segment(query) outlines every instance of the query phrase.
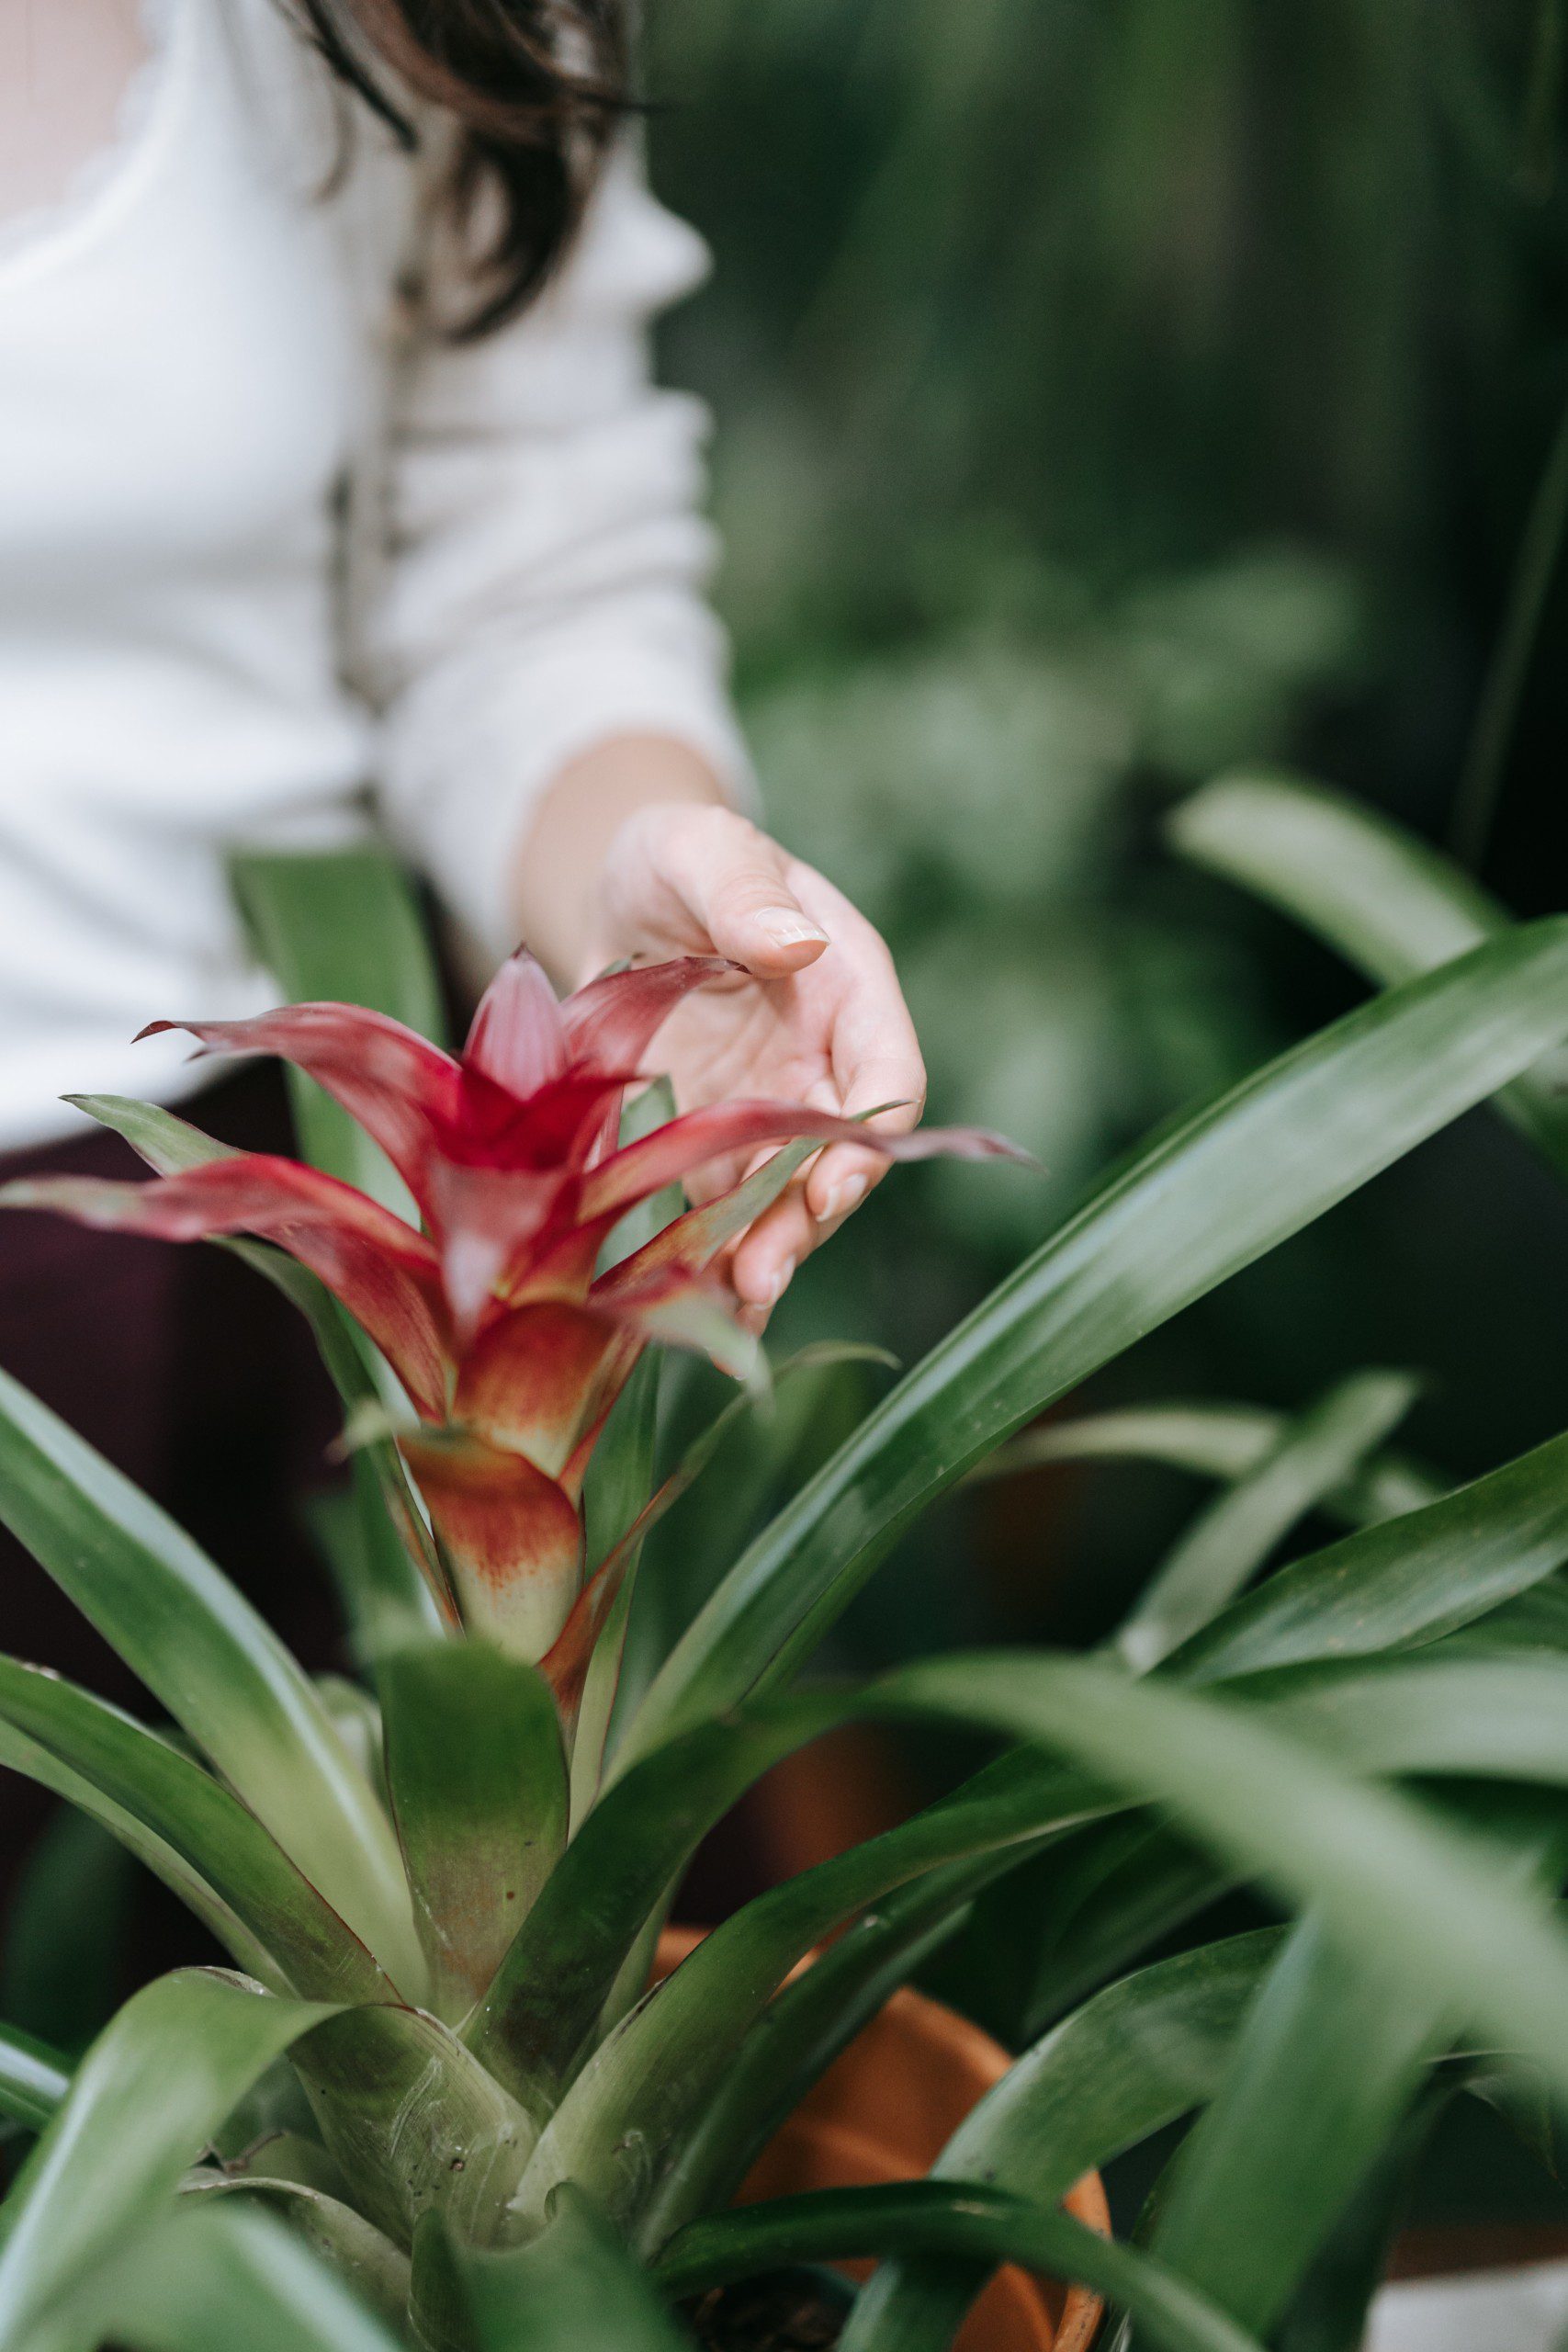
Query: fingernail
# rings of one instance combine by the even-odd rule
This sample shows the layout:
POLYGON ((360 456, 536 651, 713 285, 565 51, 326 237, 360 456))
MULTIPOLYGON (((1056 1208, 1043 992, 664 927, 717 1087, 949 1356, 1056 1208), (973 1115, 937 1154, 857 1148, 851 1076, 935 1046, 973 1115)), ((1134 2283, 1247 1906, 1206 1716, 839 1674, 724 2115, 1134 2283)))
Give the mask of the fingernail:
POLYGON ((803 944, 828 944, 828 933, 795 910, 780 908, 764 909, 755 919, 776 946, 788 947, 803 944))
POLYGON ((842 1180, 829 1190, 819 1222, 829 1223, 850 1213, 864 1196, 868 1189, 868 1179, 863 1174, 855 1174, 842 1180))
POLYGON ((769 1282, 764 1295, 764 1304, 770 1308, 778 1302, 792 1277, 795 1268, 796 1259, 792 1255, 786 1258, 769 1282))

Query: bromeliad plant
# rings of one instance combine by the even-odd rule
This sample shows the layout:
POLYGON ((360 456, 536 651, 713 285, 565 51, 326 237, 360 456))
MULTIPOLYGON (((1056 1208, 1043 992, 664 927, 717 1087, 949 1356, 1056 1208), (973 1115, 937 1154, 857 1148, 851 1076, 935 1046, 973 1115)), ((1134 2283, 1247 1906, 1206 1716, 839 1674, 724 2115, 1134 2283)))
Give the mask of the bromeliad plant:
POLYGON ((159 1173, 151 1183, 45 1177, 6 1186, 0 1205, 50 1209, 92 1225, 178 1242, 242 1233, 277 1244, 324 1285, 386 1363, 419 1419, 394 1440, 422 1498, 432 1541, 403 1508, 399 1518, 444 1621, 542 1667, 570 1733, 594 1645, 657 1499, 584 1585, 583 1484, 594 1443, 649 1341, 697 1349, 737 1375, 754 1372, 760 1351, 713 1266, 720 1252, 780 1194, 804 1154, 780 1151, 747 1182, 671 1222, 603 1268, 606 1245, 634 1213, 716 1159, 768 1145, 853 1140, 895 1158, 1007 1155, 1005 1141, 975 1130, 897 1135, 782 1102, 731 1101, 674 1117, 631 1141, 618 1142, 625 1099, 662 1023, 688 993, 730 974, 722 960, 694 957, 606 974, 559 1005, 541 967, 523 950, 503 966, 481 1001, 461 1055, 454 1057, 389 1015, 340 1002, 301 1003, 243 1022, 153 1023, 144 1035, 184 1026, 206 1053, 279 1056, 319 1084, 384 1152, 419 1213, 417 1229, 379 1201, 303 1162, 219 1148, 151 1106, 85 1102, 129 1135, 159 1173))
MULTIPOLYGON (((392 1227, 317 1176, 228 1161, 168 1114, 99 1104, 165 1171, 139 1198, 75 1196, 93 1214, 226 1235, 301 1299, 366 1438, 355 1598, 374 1693, 312 1684, 191 1543, 14 1383, 0 1382, 0 1511, 169 1711, 178 1736, 152 1730, 39 1669, 0 1659, 0 1758, 86 1808, 178 1890, 228 1948, 235 1972, 181 1971, 139 1993, 71 2071, 21 2036, 0 2037, 0 2102, 39 2138, 0 2215, 0 2347, 355 2352, 671 2352, 699 2290, 799 2256, 888 2256, 847 2320, 842 2352, 940 2352, 988 2266, 1007 2256, 1089 2282, 1179 2352, 1258 2352, 1337 2281, 1313 2343, 1354 2344, 1406 2154, 1436 2097, 1533 2070, 1550 2098, 1568 2097, 1568 1940, 1554 1913, 1568 1774, 1561 1571, 1568 1557, 1568 1437, 1453 1492, 1383 1450, 1411 1390, 1394 1375, 1360 1376, 1286 1426, 1237 1411, 1054 1426, 1033 1450, 1178 1453, 1225 1484, 1104 1656, 987 1655, 919 1661, 859 1687, 790 1687, 837 1616, 914 1516, 1126 1346, 1490 1095, 1568 1165, 1562 1098, 1532 1070, 1568 1034, 1568 923, 1509 927, 1421 859, 1333 804, 1276 786, 1232 786, 1183 817, 1190 852, 1262 867, 1399 985, 1157 1138, 891 1392, 741 1551, 637 1696, 574 1772, 561 1638, 625 1541, 587 1685, 616 1647, 639 1515, 654 1490, 653 1354, 625 1369, 655 1329, 710 1348, 718 1302, 700 1280, 739 1205, 682 1215, 611 1265, 613 1221, 703 1133, 680 1122, 612 1148, 620 1094, 652 1034, 586 1047, 520 967, 462 1065, 400 1037, 396 1117, 385 1066, 292 1029, 288 1041, 389 1145, 427 1221, 392 1227), (986 1901, 1028 1924, 1021 2013, 1036 2040, 921 2183, 730 2210, 752 2156, 863 2021, 986 1901), (990 1764, 897 1828, 751 1901, 648 1993, 651 1943, 696 1842, 762 1771, 852 1716, 967 1724, 999 1742, 990 1764), (1110 2245, 1057 2210, 1077 2175, 1196 2110, 1143 2243, 1110 2245), (1257 1880, 1300 1919, 1120 1975, 1142 1949, 1235 1879, 1257 1880), (1258 1583, 1256 1576, 1302 1513, 1321 1504, 1349 1532, 1258 1583), (523 1381, 513 1330, 568 1330, 572 1377, 523 1381), (412 1400, 409 1423, 338 1317, 346 1301, 412 1400), (538 1498, 545 1481, 572 1511, 571 1541, 538 1551, 538 1498), (386 1530, 388 1498, 435 1584, 426 1609, 386 1530), (540 1580, 524 1611, 475 1599, 514 1569, 540 1580), (1371 859, 1399 887, 1357 893, 1371 859), (584 1443, 602 1424, 585 1519, 584 1443), (300 2233, 350 2282, 310 2266, 300 2233)), ((595 999, 649 1015, 642 981, 595 999)))

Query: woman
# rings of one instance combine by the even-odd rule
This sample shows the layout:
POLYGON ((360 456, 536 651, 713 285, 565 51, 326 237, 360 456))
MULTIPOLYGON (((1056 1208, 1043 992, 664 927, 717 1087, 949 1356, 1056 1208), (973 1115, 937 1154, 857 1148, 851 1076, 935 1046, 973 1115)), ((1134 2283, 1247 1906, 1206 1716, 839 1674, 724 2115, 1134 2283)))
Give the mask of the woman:
MULTIPOLYGON (((886 949, 830 884, 769 842, 746 818, 745 761, 722 693, 720 644, 700 594, 710 547, 695 510, 702 419, 691 402, 650 389, 643 348, 649 318, 699 277, 700 246, 643 192, 624 127, 621 0, 0 0, 0 1150, 17 1165, 107 1165, 57 1101, 68 1089, 179 1097, 200 1080, 175 1048, 126 1042, 151 1016, 242 1015, 274 993, 246 955, 224 885, 232 843, 319 844, 378 820, 489 959, 525 935, 566 985, 615 957, 716 950, 742 967, 732 988, 699 997, 660 1040, 683 1100, 753 1091, 855 1112, 921 1096, 920 1059, 886 949)), ((178 1254, 21 1219, 0 1226, 0 1359, 220 1544, 226 1562, 276 1590, 277 1403, 267 1305, 208 1261, 197 1286, 178 1254)), ((740 1244, 731 1278, 757 1317, 880 1172, 870 1154, 832 1149, 740 1244)), ((224 1080, 201 1115, 243 1142, 268 1141, 278 1097, 254 1079, 224 1080)), ((54 1615, 35 1645, 62 1663, 69 1620, 54 1615)))

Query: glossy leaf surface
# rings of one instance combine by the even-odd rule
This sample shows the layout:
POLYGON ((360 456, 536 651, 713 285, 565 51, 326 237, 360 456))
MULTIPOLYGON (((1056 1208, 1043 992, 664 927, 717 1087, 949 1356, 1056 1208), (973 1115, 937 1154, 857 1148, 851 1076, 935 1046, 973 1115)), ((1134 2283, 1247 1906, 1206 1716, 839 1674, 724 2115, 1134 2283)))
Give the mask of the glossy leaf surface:
MULTIPOLYGON (((1378 813, 1338 794, 1285 776, 1243 774, 1216 780, 1179 807, 1169 822, 1170 838, 1182 854, 1256 893, 1303 924, 1379 984, 1394 986, 1450 961, 1508 928, 1508 914, 1463 868, 1378 813)), ((1520 1075, 1499 1098, 1499 1104, 1561 1174, 1568 1175, 1568 1117, 1561 1069, 1551 1064, 1520 1075)))
POLYGON ((17 1383, 0 1373, 0 1517, 194 1739, 315 1886, 399 1982, 418 1982, 420 1962, 396 1841, 388 1820, 346 1754, 315 1691, 273 1632, 191 1540, 124 1477, 17 1383))
POLYGON ((623 1757, 793 1669, 865 1579, 901 1528, 998 1442, 1130 1343, 1325 1211, 1499 1086, 1562 1038, 1568 989, 1568 932, 1558 921, 1520 930, 1349 1015, 1199 1113, 1133 1161, 897 1386, 838 1455, 752 1545, 687 1632, 647 1697, 623 1757))
MULTIPOLYGON (((730 2278, 808 2259, 840 2259, 916 2252, 995 2263, 1015 2261, 1040 2272, 1082 2280, 1128 2309, 1164 2352, 1261 2352, 1257 2341, 1180 2278, 1147 2256, 1100 2236, 1074 2218, 976 2184, 917 2181, 893 2187, 830 2191, 772 2201, 694 2225, 671 2249, 660 2274, 671 2292, 681 2293, 708 2280, 730 2278)), ((852 2314, 841 2341, 847 2352, 865 2352, 874 2344, 902 2348, 902 2339, 870 2335, 852 2314)))
POLYGON ((184 1971, 151 1984, 124 2006, 84 2059, 64 2100, 26 2162, 0 2213, 0 2344, 20 2346, 30 2324, 63 2291, 124 2246, 137 2229, 158 2217, 185 2171, 250 2085, 302 2032, 331 2013, 321 2006, 277 1999, 239 1980, 203 1971, 184 1971))
POLYGON ((1116 1635, 1115 1647, 1134 1670, 1145 1670, 1162 1660, 1245 1589, 1292 1528, 1329 1494, 1343 1487, 1370 1453, 1387 1438, 1414 1404, 1419 1384, 1405 1374, 1366 1373, 1339 1384, 1295 1419, 1267 1455, 1212 1503, 1185 1533, 1130 1611, 1116 1635))
POLYGON ((551 1691, 537 1670, 482 1642, 437 1640, 403 1648, 383 1664, 381 1682, 388 1780, 414 1897, 416 1916, 444 2016, 461 2016, 487 1988, 496 1966, 564 1848, 567 1826, 567 1783, 559 1723, 551 1691))

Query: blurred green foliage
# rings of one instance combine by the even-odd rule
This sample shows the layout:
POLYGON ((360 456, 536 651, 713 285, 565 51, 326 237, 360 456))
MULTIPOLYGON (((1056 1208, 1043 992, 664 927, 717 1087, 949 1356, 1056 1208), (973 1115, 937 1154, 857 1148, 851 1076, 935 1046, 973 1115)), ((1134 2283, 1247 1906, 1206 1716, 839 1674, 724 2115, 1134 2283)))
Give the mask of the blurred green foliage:
MULTIPOLYGON (((937 1113, 1001 1125, 1039 1154, 1045 1180, 912 1170, 791 1292, 782 1341, 836 1331, 923 1347, 1136 1135, 1352 1000, 1348 977, 1271 920, 1170 865, 1156 823, 1173 793, 1236 760, 1289 759, 1363 794, 1437 837, 1450 830, 1466 769, 1497 795, 1488 878, 1524 912, 1557 903, 1568 666, 1550 654, 1568 623, 1551 458, 1568 400, 1568 177, 1562 165, 1568 0, 657 0, 648 10, 645 80, 656 186, 715 247, 713 281, 664 328, 664 368, 716 410, 715 500, 728 555, 719 590, 773 824, 863 902, 893 944, 925 1040, 937 1113), (1491 678, 1492 750, 1474 743, 1491 678)), ((1454 1137, 1187 1319, 1130 1367, 1128 1394, 1237 1393, 1291 1406, 1358 1360, 1409 1362, 1435 1374, 1419 1432, 1439 1459, 1473 1467, 1562 1423, 1568 1370, 1551 1303, 1568 1252, 1556 1206, 1506 1144, 1479 1131, 1454 1137)), ((1093 1632, 1096 1609, 1142 1577, 1180 1501, 1157 1480, 1098 1479, 1087 1503, 1035 1500, 980 1543, 1023 1630, 1093 1632), (1077 1565, 1045 1599, 1042 1549, 1077 1565)), ((861 1629, 880 1648, 952 1611, 951 1526, 900 1578, 898 1623, 861 1629)))

